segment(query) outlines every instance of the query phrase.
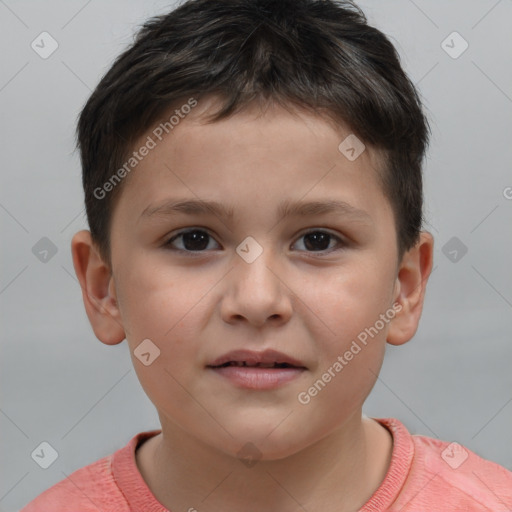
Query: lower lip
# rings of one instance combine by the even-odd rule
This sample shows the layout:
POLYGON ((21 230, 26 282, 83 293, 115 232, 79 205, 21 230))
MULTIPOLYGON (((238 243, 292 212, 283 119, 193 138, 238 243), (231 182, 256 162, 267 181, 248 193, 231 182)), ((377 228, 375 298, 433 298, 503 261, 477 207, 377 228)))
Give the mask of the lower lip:
POLYGON ((249 367, 227 366, 214 368, 210 367, 210 369, 219 375, 227 379, 237 386, 248 389, 265 390, 274 389, 300 376, 305 369, 292 367, 288 368, 275 368, 275 369, 259 367, 249 367))

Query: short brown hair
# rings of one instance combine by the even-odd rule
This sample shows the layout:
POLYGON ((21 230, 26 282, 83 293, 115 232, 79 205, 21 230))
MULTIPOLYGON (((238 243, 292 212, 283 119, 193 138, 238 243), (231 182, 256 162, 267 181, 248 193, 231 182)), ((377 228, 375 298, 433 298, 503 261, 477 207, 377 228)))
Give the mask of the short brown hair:
POLYGON ((80 114, 77 129, 77 145, 80 150, 86 211, 92 238, 111 269, 110 232, 112 213, 124 183, 120 183, 99 200, 96 191, 102 187, 129 156, 137 139, 162 118, 165 113, 190 97, 200 99, 214 94, 221 99, 221 108, 208 119, 214 122, 239 112, 255 100, 270 100, 287 107, 295 105, 344 123, 362 141, 382 150, 385 157, 385 168, 380 177, 383 190, 394 212, 399 258, 417 242, 423 221, 422 161, 427 147, 430 130, 416 89, 400 65, 399 55, 392 44, 382 32, 368 24, 365 15, 353 2, 346 0, 188 0, 169 13, 151 18, 144 23, 130 46, 115 61, 96 87, 80 114))

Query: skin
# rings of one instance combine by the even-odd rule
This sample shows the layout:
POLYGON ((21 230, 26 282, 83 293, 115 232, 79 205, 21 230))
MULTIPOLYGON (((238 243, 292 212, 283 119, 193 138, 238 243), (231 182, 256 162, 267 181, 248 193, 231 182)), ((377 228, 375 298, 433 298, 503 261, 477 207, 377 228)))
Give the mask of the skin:
POLYGON ((136 453, 137 466, 154 495, 167 509, 208 511, 269 510, 348 511, 360 508, 380 485, 388 469, 392 450, 391 434, 375 421, 362 415, 362 405, 375 383, 384 357, 386 342, 400 346, 415 334, 422 309, 426 284, 432 268, 433 237, 422 231, 419 242, 398 261, 393 211, 377 180, 378 154, 369 147, 354 161, 349 161, 337 147, 351 131, 308 113, 274 106, 262 111, 255 106, 218 123, 205 124, 201 116, 216 102, 203 100, 129 175, 113 215, 111 238, 112 269, 103 261, 87 230, 76 233, 72 241, 73 262, 82 290, 85 307, 95 335, 105 344, 118 344, 126 338, 140 383, 158 411, 163 432, 142 445, 136 453), (271 347, 301 360, 308 370, 276 390, 261 391, 240 389, 204 367, 214 359, 238 347, 258 351, 271 347), (400 311, 306 406, 298 402, 297 395, 309 388, 350 346, 360 332, 374 324, 394 303, 402 306, 400 311), (219 201, 234 210, 232 221, 212 214, 139 217, 146 207, 172 197, 219 201), (367 221, 352 219, 337 213, 278 218, 277 205, 283 200, 304 201, 340 199, 367 213, 367 221), (191 248, 179 236, 173 243, 176 250, 164 244, 186 227, 207 230, 205 249, 194 257, 177 250, 191 248), (252 263, 245 262, 235 249, 249 235, 263 247, 263 253, 252 263), (160 356, 146 367, 134 355, 134 350, 147 337, 160 349, 160 356), (258 448, 259 460, 251 467, 242 464, 237 453, 249 442, 258 448), (323 247, 303 235, 320 230, 333 235, 323 247))

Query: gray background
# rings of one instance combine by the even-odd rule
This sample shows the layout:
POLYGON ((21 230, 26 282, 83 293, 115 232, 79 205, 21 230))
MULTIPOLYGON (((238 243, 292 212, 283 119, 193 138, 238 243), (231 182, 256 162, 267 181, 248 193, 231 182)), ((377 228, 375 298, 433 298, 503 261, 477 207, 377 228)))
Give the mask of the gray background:
MULTIPOLYGON (((174 3, 159 1, 32 1, 0 0, 0 42, 2 46, 0 71, 1 161, 0 220, 2 232, 0 290, 1 313, 0 510, 14 511, 75 470, 123 447, 136 432, 160 427, 155 409, 138 384, 125 343, 109 347, 96 340, 87 318, 72 263, 69 241, 75 232, 86 227, 78 156, 73 150, 75 121, 79 110, 113 59, 130 41, 137 26, 148 16, 166 11, 174 3), (46 471, 32 461, 31 452, 43 441, 50 442, 60 456, 46 471), (42 59, 30 46, 42 31, 48 31, 60 46, 48 59, 42 59), (56 245, 57 253, 44 264, 31 250, 45 236, 56 245)), ((512 295, 511 256, 512 186, 511 160, 512 108, 512 1, 368 0, 359 2, 371 22, 387 34, 400 52, 404 67, 421 92, 434 134, 425 170, 426 213, 435 241, 435 269, 429 282, 424 312, 418 333, 412 341, 401 347, 389 347, 382 372, 364 410, 369 417, 397 417, 414 433, 461 443, 478 454, 512 469, 512 349, 510 344, 512 295), (451 58, 440 44, 455 30, 470 44, 459 58, 451 58), (454 236, 467 247, 467 254, 454 263, 442 251, 454 236)), ((455 51, 461 48, 460 41, 448 41, 455 51)))

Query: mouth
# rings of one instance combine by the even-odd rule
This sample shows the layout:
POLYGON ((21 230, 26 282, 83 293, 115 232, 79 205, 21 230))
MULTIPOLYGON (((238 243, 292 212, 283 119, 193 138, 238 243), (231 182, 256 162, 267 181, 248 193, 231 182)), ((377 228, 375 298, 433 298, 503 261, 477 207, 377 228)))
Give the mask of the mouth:
POLYGON ((225 354, 214 361, 206 367, 236 387, 257 390, 268 390, 276 388, 299 377, 308 368, 299 361, 291 357, 273 350, 269 350, 262 352, 255 352, 243 350, 238 350, 225 354))
POLYGON ((229 352, 217 358, 206 366, 215 368, 220 367, 235 366, 244 367, 281 368, 292 367, 299 368, 306 368, 304 364, 299 360, 281 352, 275 350, 269 349, 260 352, 241 349, 229 352))
POLYGON ((259 368, 298 368, 298 367, 288 363, 276 363, 278 362, 270 363, 253 363, 249 361, 229 361, 221 365, 211 366, 209 367, 214 368, 223 368, 232 366, 236 367, 259 368))

